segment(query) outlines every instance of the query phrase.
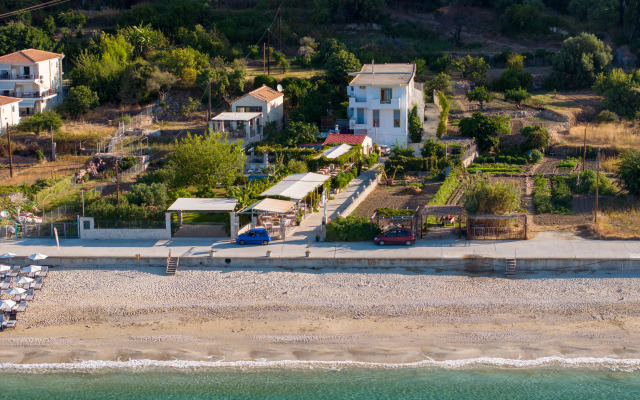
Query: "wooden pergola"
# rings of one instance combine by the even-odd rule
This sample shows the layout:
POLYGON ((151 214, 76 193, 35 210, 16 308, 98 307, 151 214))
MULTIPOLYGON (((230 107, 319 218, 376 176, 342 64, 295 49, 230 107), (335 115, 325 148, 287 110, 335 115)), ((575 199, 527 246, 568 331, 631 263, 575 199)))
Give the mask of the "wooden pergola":
POLYGON ((420 217, 420 237, 422 238, 424 235, 423 228, 425 221, 428 216, 440 217, 455 216, 458 218, 458 237, 461 238, 462 234, 461 222, 464 211, 463 207, 458 205, 425 205, 419 209, 418 213, 420 217))

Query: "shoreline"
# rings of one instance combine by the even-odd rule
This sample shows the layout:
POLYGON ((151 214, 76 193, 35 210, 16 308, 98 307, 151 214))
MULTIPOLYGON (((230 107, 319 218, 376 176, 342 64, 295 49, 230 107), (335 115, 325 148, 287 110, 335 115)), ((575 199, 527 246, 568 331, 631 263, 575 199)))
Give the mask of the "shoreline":
POLYGON ((640 293, 640 274, 634 271, 600 272, 531 273, 520 279, 507 279, 484 274, 473 275, 376 269, 314 270, 287 270, 275 268, 188 268, 173 276, 166 276, 160 268, 143 267, 139 268, 118 268, 52 269, 42 289, 25 313, 21 314, 16 329, 0 332, 0 365, 143 360, 174 362, 327 362, 332 363, 351 362, 397 364, 482 359, 536 360, 551 356, 562 359, 605 358, 627 360, 640 359, 640 293))

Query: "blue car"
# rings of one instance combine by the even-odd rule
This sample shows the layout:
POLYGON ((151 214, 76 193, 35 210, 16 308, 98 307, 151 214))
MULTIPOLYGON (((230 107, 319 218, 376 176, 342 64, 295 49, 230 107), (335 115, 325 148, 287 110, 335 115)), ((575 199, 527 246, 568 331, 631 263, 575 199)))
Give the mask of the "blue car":
POLYGON ((271 237, 265 228, 254 228, 243 234, 239 235, 236 239, 236 243, 241 245, 248 244, 261 244, 266 245, 270 243, 271 237))

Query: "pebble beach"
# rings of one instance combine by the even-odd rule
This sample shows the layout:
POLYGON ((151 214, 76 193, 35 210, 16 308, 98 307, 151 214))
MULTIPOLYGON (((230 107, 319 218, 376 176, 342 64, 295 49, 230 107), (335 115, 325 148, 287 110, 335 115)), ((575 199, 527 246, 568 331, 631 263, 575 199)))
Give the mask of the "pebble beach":
POLYGON ((163 268, 107 269, 96 268, 72 269, 57 268, 50 271, 44 287, 20 318, 16 329, 0 333, 0 358, 5 363, 62 363, 91 360, 120 361, 133 359, 172 360, 278 361, 285 360, 408 363, 429 359, 450 360, 489 357, 516 359, 535 359, 543 357, 595 357, 640 358, 640 274, 636 272, 560 273, 530 273, 511 280, 495 274, 473 276, 442 273, 424 273, 402 269, 326 269, 320 270, 183 268, 174 276, 165 276, 163 268))

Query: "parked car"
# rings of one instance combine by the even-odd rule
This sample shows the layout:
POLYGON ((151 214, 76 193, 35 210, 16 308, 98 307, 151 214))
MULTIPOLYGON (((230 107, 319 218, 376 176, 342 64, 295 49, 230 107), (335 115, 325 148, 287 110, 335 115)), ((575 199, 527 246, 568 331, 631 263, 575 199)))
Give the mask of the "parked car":
POLYGON ((379 146, 380 151, 380 155, 381 157, 388 156, 391 154, 391 150, 390 146, 382 145, 379 146))
POLYGON ((39 224, 43 222, 42 218, 34 215, 31 213, 20 213, 17 218, 18 223, 34 223, 39 224))
POLYGON ((403 244, 409 246, 414 244, 416 240, 416 236, 412 230, 407 228, 394 228, 382 233, 378 234, 374 239, 374 243, 382 246, 386 244, 403 244))
POLYGON ((254 228, 245 233, 238 235, 236 239, 236 243, 241 245, 248 244, 261 244, 266 245, 270 243, 271 237, 265 228, 254 228))

